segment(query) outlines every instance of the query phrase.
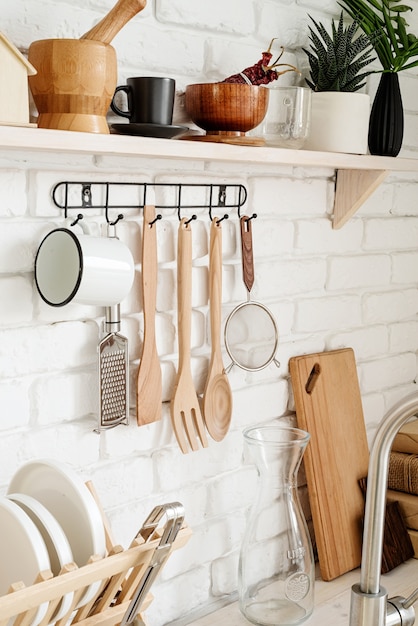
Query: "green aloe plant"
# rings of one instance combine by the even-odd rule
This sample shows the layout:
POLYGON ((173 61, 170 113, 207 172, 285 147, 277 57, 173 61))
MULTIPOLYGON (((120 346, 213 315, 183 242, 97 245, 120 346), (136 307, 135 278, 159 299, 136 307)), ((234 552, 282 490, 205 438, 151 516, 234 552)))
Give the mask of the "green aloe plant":
POLYGON ((322 23, 318 23, 309 15, 316 30, 308 25, 310 36, 310 49, 303 49, 307 55, 310 67, 310 79, 306 79, 307 84, 315 91, 337 91, 354 92, 365 86, 365 79, 372 71, 361 72, 365 67, 375 59, 371 55, 373 49, 371 41, 372 34, 359 33, 359 24, 356 19, 348 26, 344 26, 343 12, 341 12, 337 27, 333 19, 331 34, 326 30, 322 23))
POLYGON ((400 4, 400 0, 340 0, 339 4, 352 18, 357 20, 364 33, 369 35, 378 31, 380 36, 374 39, 373 45, 385 73, 409 69, 418 65, 418 60, 412 58, 418 56, 418 40, 416 36, 407 32, 407 24, 404 14, 413 10, 408 5, 400 4))

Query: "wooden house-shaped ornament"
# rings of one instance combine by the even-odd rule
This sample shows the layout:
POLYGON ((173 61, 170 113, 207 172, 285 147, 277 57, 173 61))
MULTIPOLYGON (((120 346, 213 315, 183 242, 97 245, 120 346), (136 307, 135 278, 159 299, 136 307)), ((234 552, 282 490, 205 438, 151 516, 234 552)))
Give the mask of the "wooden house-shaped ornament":
POLYGON ((13 125, 25 125, 29 124, 29 99, 28 76, 36 74, 36 70, 13 44, 0 32, 0 125, 4 124, 13 125))

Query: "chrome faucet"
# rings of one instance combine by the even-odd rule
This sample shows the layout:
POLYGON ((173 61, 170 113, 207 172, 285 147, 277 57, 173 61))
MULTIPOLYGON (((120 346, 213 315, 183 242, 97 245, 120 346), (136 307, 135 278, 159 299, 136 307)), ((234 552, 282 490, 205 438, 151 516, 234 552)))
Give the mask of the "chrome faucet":
POLYGON ((360 583, 353 585, 351 592, 350 626, 412 626, 415 622, 415 611, 412 605, 418 598, 418 588, 406 599, 400 596, 388 599, 386 589, 380 586, 380 577, 382 558, 384 525, 386 505, 386 493, 390 452, 395 435, 406 421, 418 412, 418 393, 415 392, 397 403, 386 413, 374 439, 370 454, 367 484, 367 491, 364 526, 360 583))

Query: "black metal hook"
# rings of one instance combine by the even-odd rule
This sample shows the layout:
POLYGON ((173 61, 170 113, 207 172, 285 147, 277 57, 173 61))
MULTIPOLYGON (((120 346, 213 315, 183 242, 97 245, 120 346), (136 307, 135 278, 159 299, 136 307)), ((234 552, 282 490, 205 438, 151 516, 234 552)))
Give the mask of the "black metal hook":
POLYGON ((189 219, 185 221, 185 225, 187 225, 192 222, 192 221, 197 219, 197 217, 194 213, 189 219))
POLYGON ((79 221, 83 219, 83 214, 79 213, 74 221, 70 223, 70 226, 75 226, 79 221))
POLYGON ((150 222, 148 223, 149 227, 152 227, 157 221, 162 219, 162 215, 161 214, 157 214, 155 218, 150 222))
POLYGON ((246 220, 247 222, 253 219, 257 218, 257 214, 255 213, 252 214, 252 215, 246 218, 246 220))
POLYGON ((216 223, 218 224, 227 219, 229 219, 229 215, 228 214, 224 214, 224 216, 218 219, 216 223))

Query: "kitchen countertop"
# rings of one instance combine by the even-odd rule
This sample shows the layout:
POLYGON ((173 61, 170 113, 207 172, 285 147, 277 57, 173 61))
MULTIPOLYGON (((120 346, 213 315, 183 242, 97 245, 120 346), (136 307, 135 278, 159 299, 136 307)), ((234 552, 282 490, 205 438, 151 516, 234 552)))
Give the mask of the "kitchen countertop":
MULTIPOLYGON (((320 579, 315 581, 315 608, 311 617, 303 623, 307 626, 322 626, 327 623, 336 626, 348 626, 349 622, 350 594, 351 586, 359 581, 360 575, 360 570, 355 570, 327 583, 320 579)), ((389 598, 398 595, 406 597, 418 586, 418 560, 411 559, 383 576, 381 584, 386 588, 389 598)), ((243 617, 238 608, 238 604, 234 602, 212 613, 187 623, 191 626, 249 626, 249 622, 243 617)))

